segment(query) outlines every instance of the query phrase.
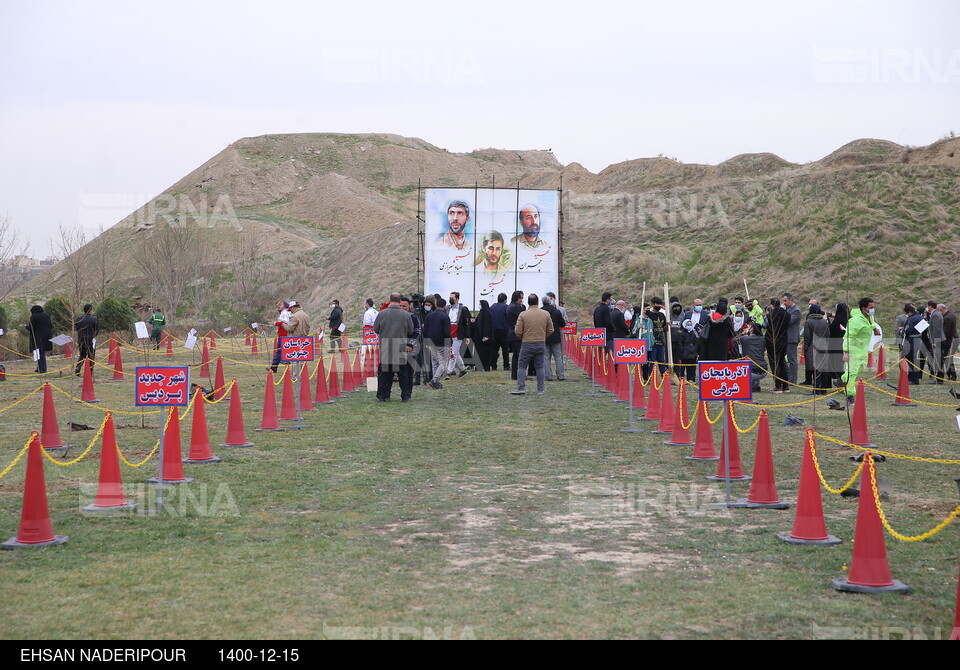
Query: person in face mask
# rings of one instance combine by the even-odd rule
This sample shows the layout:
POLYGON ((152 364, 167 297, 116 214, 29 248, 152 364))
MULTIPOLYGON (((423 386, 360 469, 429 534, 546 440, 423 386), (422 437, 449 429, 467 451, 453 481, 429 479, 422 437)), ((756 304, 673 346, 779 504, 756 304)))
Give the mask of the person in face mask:
POLYGON ((342 333, 342 310, 338 300, 334 299, 331 304, 331 312, 328 319, 330 332, 331 343, 330 348, 341 348, 341 341, 340 337, 342 333))
POLYGON ((880 332, 874 321, 875 306, 873 298, 860 298, 858 304, 859 308, 851 313, 843 339, 843 358, 845 370, 839 381, 845 386, 848 403, 853 404, 856 391, 856 382, 866 369, 871 338, 875 334, 879 336, 880 332))
POLYGON ((677 370, 678 377, 684 377, 693 384, 697 382, 697 367, 699 338, 695 332, 693 323, 689 318, 681 321, 681 325, 673 342, 675 349, 675 361, 678 365, 677 370))

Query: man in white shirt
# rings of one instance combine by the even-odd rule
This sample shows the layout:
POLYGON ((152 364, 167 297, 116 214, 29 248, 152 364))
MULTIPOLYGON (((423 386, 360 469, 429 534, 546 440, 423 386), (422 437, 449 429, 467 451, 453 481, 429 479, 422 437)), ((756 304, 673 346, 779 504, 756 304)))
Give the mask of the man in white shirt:
POLYGON ((378 312, 374 307, 374 303, 371 298, 367 298, 365 302, 366 306, 363 316, 363 326, 366 327, 368 326, 372 328, 374 325, 378 312))

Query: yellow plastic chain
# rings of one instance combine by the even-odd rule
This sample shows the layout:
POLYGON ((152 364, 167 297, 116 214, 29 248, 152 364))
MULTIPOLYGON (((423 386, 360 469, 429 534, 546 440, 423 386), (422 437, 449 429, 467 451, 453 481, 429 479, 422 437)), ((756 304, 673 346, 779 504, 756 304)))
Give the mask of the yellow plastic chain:
POLYGON ((74 396, 60 388, 54 384, 50 383, 51 387, 72 400, 79 402, 93 409, 96 409, 105 413, 110 412, 115 414, 134 415, 159 414, 161 410, 141 411, 127 411, 111 409, 86 402, 74 396))
POLYGON ((715 419, 711 420, 709 413, 709 403, 704 403, 704 411, 706 420, 712 425, 716 424, 724 414, 725 408, 726 407, 722 407, 720 412, 715 419))
POLYGON ((822 473, 818 460, 816 450, 816 446, 809 432, 807 435, 808 446, 811 452, 812 459, 819 478, 822 485, 828 492, 835 494, 840 494, 851 486, 860 475, 864 465, 863 461, 860 463, 854 474, 845 485, 838 489, 831 488, 827 483, 822 473))
POLYGON ((731 402, 731 419, 734 427, 737 432, 743 434, 747 433, 753 430, 758 424, 762 415, 762 413, 758 415, 756 419, 749 427, 745 429, 741 429, 738 425, 736 421, 736 416, 734 408, 731 402))
POLYGON ((839 445, 866 452, 867 451, 890 458, 928 463, 947 464, 960 464, 960 460, 954 459, 936 459, 927 457, 909 456, 880 450, 873 448, 869 448, 845 442, 816 432, 816 436, 839 445))
MULTIPOLYGON (((916 542, 926 540, 944 529, 960 515, 960 506, 958 506, 939 524, 927 532, 914 536, 906 536, 899 533, 891 527, 882 508, 879 494, 875 469, 876 468, 870 467, 870 481, 875 504, 881 521, 888 532, 897 539, 906 542, 916 542)), ((872 467, 872 456, 868 454, 864 459, 865 463, 869 458, 872 467)))
POLYGON ((943 404, 926 402, 912 398, 905 398, 897 393, 892 393, 885 389, 876 386, 867 382, 863 382, 868 386, 889 396, 903 400, 908 400, 913 403, 930 406, 939 407, 954 407, 956 404, 943 404))
POLYGON ((699 407, 699 400, 694 412, 692 414, 689 423, 684 426, 683 419, 683 413, 681 410, 686 402, 686 394, 685 389, 687 384, 694 385, 683 378, 679 378, 679 384, 676 419, 682 430, 689 430, 695 421, 699 407))
POLYGON ((81 454, 71 461, 58 461, 49 454, 46 449, 43 449, 43 453, 47 460, 56 465, 62 467, 72 466, 84 458, 91 450, 102 434, 106 424, 109 413, 107 413, 104 417, 103 421, 96 434, 95 434, 86 448, 81 454))
POLYGON ((17 464, 24 454, 26 454, 33 438, 33 434, 27 441, 27 442, 14 459, 0 474, 0 478, 1 478, 8 474, 17 464))
POLYGON ((221 398, 216 400, 212 400, 208 399, 204 396, 204 401, 208 404, 214 405, 219 403, 229 398, 229 395, 232 388, 236 382, 235 378, 229 382, 223 387, 223 394, 221 398))
MULTIPOLYGON (((159 449, 160 445, 160 440, 158 439, 149 453, 143 460, 137 463, 132 463, 125 458, 117 442, 117 451, 121 460, 128 466, 133 468, 137 468, 142 466, 149 462, 159 449)), ((164 431, 166 431, 172 418, 172 412, 168 412, 166 418, 164 425, 164 431)))
POLYGON ((25 401, 43 389, 43 385, 41 385, 23 397, 4 408, 0 410, 0 414, 5 412, 25 401))

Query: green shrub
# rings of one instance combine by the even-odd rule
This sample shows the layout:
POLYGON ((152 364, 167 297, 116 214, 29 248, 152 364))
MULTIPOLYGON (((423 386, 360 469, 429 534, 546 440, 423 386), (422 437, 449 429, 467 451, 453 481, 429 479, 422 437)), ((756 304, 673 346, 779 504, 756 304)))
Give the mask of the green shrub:
POLYGON ((54 335, 71 333, 72 332, 74 319, 73 309, 70 302, 64 296, 55 296, 47 300, 43 306, 45 311, 50 317, 52 322, 54 335))
POLYGON ((100 304, 95 307, 94 312, 98 319, 99 330, 104 333, 129 331, 140 318, 132 308, 128 301, 112 296, 104 299, 100 304))
POLYGON ((4 331, 8 330, 8 318, 6 310, 1 304, 0 306, 0 329, 4 330, 4 331))

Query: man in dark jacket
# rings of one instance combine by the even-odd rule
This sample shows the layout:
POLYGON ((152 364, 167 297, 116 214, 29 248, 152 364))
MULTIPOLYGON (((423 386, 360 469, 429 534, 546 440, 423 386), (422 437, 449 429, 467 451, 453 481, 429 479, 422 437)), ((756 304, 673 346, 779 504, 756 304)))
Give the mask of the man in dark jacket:
POLYGON ((594 310, 593 315, 594 327, 598 328, 603 327, 606 331, 606 349, 612 352, 613 348, 613 326, 610 305, 612 301, 612 294, 609 292, 603 292, 600 303, 594 310))
POLYGON ((45 313, 40 305, 33 305, 30 310, 31 314, 27 328, 29 336, 29 345, 32 352, 39 352, 36 371, 42 374, 47 372, 46 352, 52 350, 52 344, 50 340, 53 335, 52 323, 49 315, 45 313))
POLYGON ((397 374, 401 392, 401 400, 407 403, 412 397, 412 377, 408 357, 414 351, 410 341, 414 333, 414 322, 411 314, 402 309, 400 303, 401 297, 399 293, 391 293, 389 307, 381 311, 375 319, 374 330, 380 339, 380 368, 378 376, 377 400, 384 403, 390 398, 394 373, 397 374))
POLYGON ((75 374, 80 375, 83 365, 84 359, 89 359, 90 363, 91 375, 94 369, 95 349, 95 339, 98 333, 98 322, 96 316, 93 315, 93 306, 87 303, 83 308, 84 313, 81 317, 77 317, 75 321, 75 328, 77 337, 78 349, 78 361, 75 368, 75 374))
POLYGON ((509 328, 508 328, 506 315, 508 306, 507 303, 507 295, 502 292, 498 296, 497 303, 490 307, 493 324, 494 348, 494 353, 492 357, 492 369, 497 371, 497 361, 502 357, 502 368, 506 371, 510 366, 508 335, 509 328))
POLYGON ((556 379, 562 382, 565 378, 565 369, 563 357, 563 351, 562 330, 566 324, 566 321, 549 296, 545 295, 542 300, 543 307, 550 315, 554 331, 546 339, 545 378, 548 382, 556 379), (554 362, 555 374, 551 368, 551 358, 554 362))
POLYGON ((958 339, 956 315, 948 309, 946 305, 942 303, 937 306, 943 316, 943 326, 945 339, 943 343, 943 353, 944 359, 940 369, 944 370, 947 378, 952 381, 956 381, 957 379, 954 355, 956 352, 958 339))
POLYGON ((331 312, 328 319, 330 332, 329 334, 330 340, 330 349, 341 347, 341 341, 340 337, 342 333, 341 327, 342 325, 342 310, 338 300, 333 300, 331 304, 331 312))
POLYGON ((442 299, 427 298, 424 303, 424 308, 426 315, 423 328, 423 338, 431 357, 433 377, 426 383, 430 388, 436 390, 442 388, 441 378, 446 368, 449 354, 449 346, 451 339, 451 326, 449 318, 444 309, 446 303, 442 299))
POLYGON ((512 294, 511 303, 507 309, 506 315, 508 330, 508 342, 510 346, 511 356, 511 380, 517 380, 518 363, 521 346, 521 340, 515 335, 515 329, 518 318, 525 311, 526 307, 522 304, 524 295, 522 291, 516 290, 512 294))

